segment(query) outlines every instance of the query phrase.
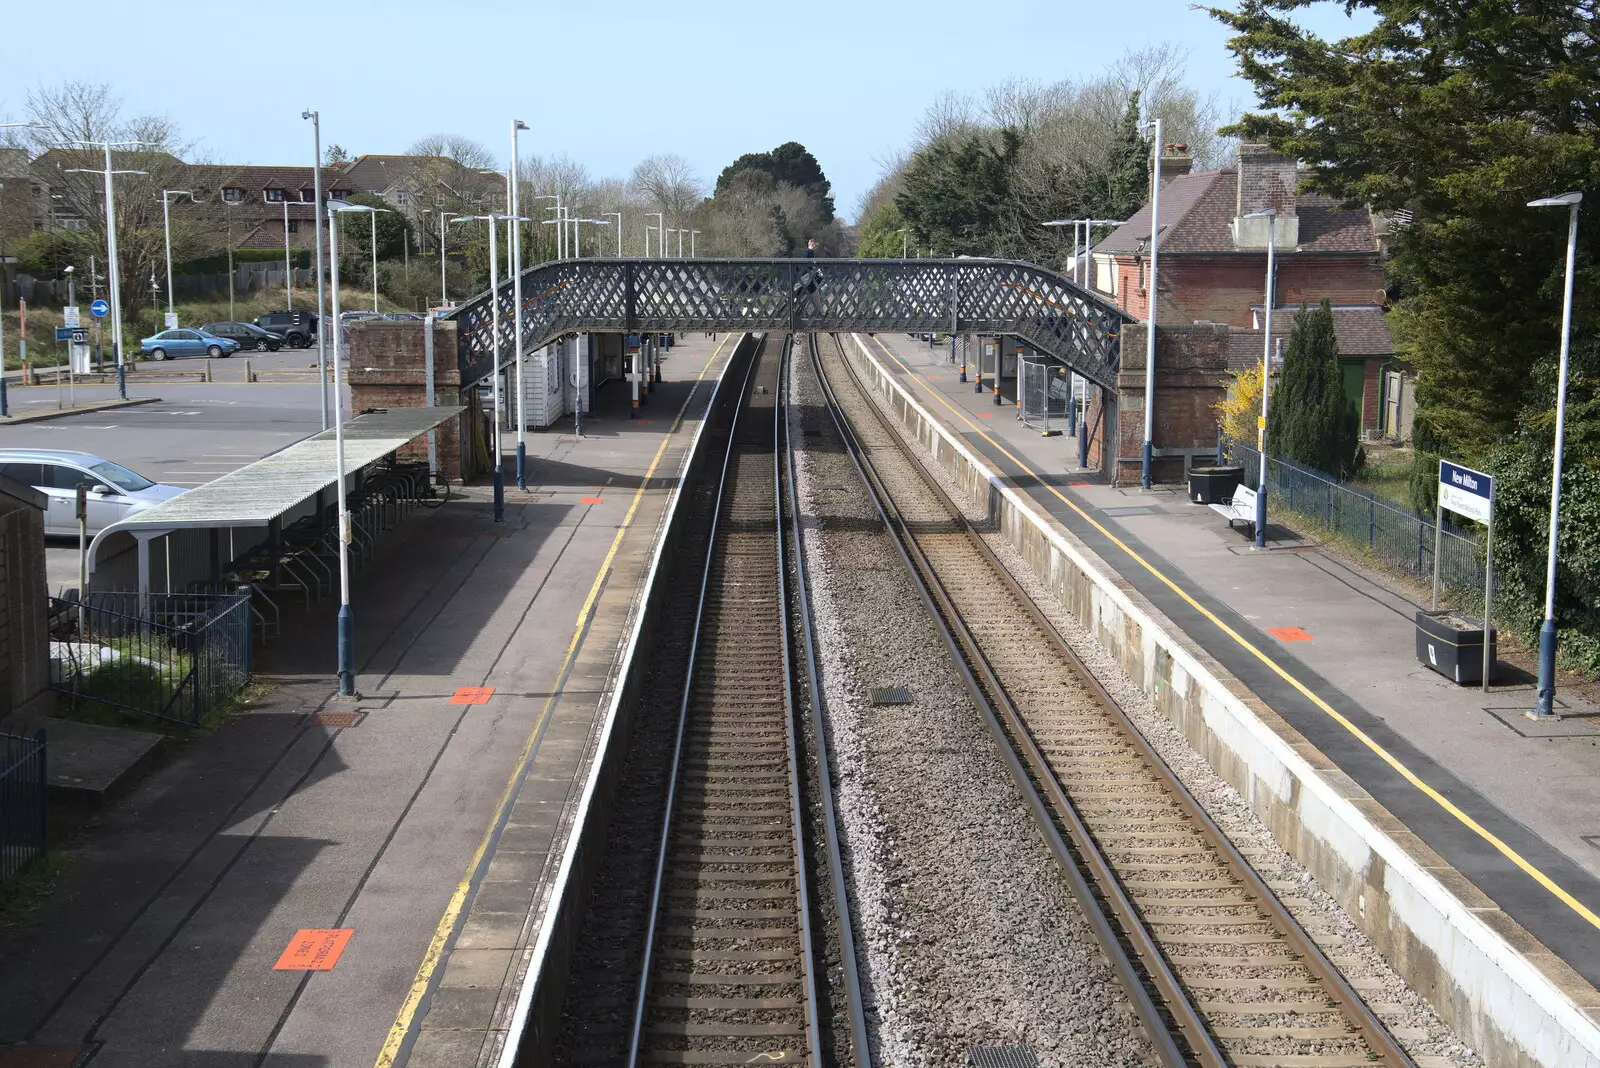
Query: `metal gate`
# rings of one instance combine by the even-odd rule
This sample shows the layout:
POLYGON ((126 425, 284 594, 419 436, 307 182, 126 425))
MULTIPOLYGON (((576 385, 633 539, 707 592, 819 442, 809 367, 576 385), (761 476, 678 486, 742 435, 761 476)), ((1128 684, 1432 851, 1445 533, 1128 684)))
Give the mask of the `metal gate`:
POLYGON ((1034 357, 1023 357, 1020 368, 1020 394, 1022 401, 1017 415, 1028 426, 1050 436, 1067 431, 1072 397, 1071 379, 1066 367, 1053 360, 1034 357))

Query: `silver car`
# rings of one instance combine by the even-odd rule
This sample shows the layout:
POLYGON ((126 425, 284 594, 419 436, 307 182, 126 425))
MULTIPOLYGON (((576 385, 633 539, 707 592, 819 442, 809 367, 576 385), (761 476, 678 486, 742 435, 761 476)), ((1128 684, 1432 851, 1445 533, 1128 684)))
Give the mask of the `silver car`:
POLYGON ((0 449, 0 475, 38 490, 48 498, 44 532, 55 535, 76 535, 79 530, 76 514, 76 495, 79 484, 87 485, 87 525, 89 535, 184 492, 182 487, 155 483, 122 466, 93 455, 76 451, 32 449, 0 449))

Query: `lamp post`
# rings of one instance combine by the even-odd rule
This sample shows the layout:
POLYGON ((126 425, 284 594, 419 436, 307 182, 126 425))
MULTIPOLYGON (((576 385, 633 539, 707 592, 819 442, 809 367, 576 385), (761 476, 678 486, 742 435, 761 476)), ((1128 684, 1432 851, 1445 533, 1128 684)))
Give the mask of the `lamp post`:
POLYGON ((448 305, 449 301, 447 290, 445 249, 446 243, 446 224, 448 219, 456 216, 456 213, 438 209, 437 213, 439 217, 440 237, 439 255, 440 259, 441 305, 448 305))
POLYGON ((1162 119, 1156 118, 1142 124, 1142 128, 1153 127, 1155 156, 1151 194, 1151 211, 1150 264, 1147 293, 1148 301, 1145 405, 1141 476, 1141 487, 1147 490, 1151 488, 1153 414, 1155 399, 1155 360, 1158 295, 1157 275, 1159 228, 1159 193, 1161 185, 1162 119))
MULTIPOLYGON (((302 111, 302 119, 312 121, 314 129, 314 153, 313 170, 315 207, 312 215, 315 232, 315 263, 314 268, 317 305, 317 330, 319 389, 321 400, 322 429, 327 430, 329 423, 329 413, 325 327, 324 262, 322 212, 323 198, 321 178, 320 119, 319 111, 308 109, 302 111)), ((330 215, 329 226, 333 222, 330 215)))
MULTIPOLYGON (((653 213, 643 213, 645 218, 655 217, 659 222, 655 228, 658 232, 659 246, 659 257, 665 259, 666 253, 664 217, 663 211, 653 213)), ((647 258, 649 253, 648 234, 651 228, 646 229, 646 248, 645 253, 647 258)))
MULTIPOLYGON (((517 399, 515 407, 517 420, 515 476, 519 490, 526 490, 525 406, 523 338, 522 321, 523 308, 522 295, 521 234, 520 222, 509 222, 512 230, 511 268, 513 276, 513 322, 517 399)), ((519 219, 518 158, 518 131, 529 128, 522 120, 512 119, 511 124, 511 144, 509 214, 513 220, 519 219)))
MULTIPOLYGON (((197 202, 192 192, 187 190, 171 190, 163 189, 161 193, 164 227, 167 289, 167 309, 169 316, 175 316, 172 325, 176 325, 173 292, 172 255, 170 231, 170 198, 173 194, 190 196, 192 202, 197 202)), ((287 261, 287 228, 286 230, 286 263, 287 261)))
POLYGON ((376 213, 392 213, 387 209, 381 209, 373 208, 370 213, 370 235, 372 280, 373 312, 378 313, 378 276, 376 230, 376 213))
POLYGON ((492 212, 484 215, 458 217, 452 221, 458 223, 486 221, 489 225, 491 269, 490 302, 492 315, 493 361, 492 384, 494 413, 493 422, 493 517, 495 522, 504 522, 504 482, 501 439, 502 403, 500 384, 500 344, 498 282, 498 223, 504 221, 519 223, 529 220, 492 212))
POLYGON ((288 193, 285 189, 283 203, 283 223, 284 235, 285 269, 286 309, 292 311, 292 269, 289 232, 288 193))
POLYGON ((623 238, 623 213, 619 211, 602 213, 609 218, 616 217, 617 253, 617 258, 621 258, 623 254, 622 242, 623 238))
MULTIPOLYGON (((532 199, 539 200, 544 199, 548 199, 556 201, 556 210, 559 217, 560 194, 535 194, 532 199)), ((560 234, 558 233, 558 238, 557 259, 561 258, 561 253, 560 234)))
POLYGON ((573 251, 574 258, 581 258, 581 243, 577 239, 580 224, 610 225, 609 220, 571 217, 562 220, 544 220, 541 225, 571 224, 574 232, 573 251))
MULTIPOLYGON (((910 228, 901 228, 895 232, 902 235, 902 259, 909 259, 909 236, 910 228)), ((1056 223, 1047 223, 1044 225, 1059 225, 1056 223)))
POLYGON ((691 244, 689 256, 691 258, 696 258, 695 242, 695 238, 701 231, 694 229, 690 229, 689 232, 691 239, 691 244))
POLYGON ((1561 482, 1564 450, 1564 432, 1572 321, 1576 250, 1581 192, 1571 192, 1529 202, 1529 207, 1567 207, 1569 218, 1558 385, 1552 476, 1552 494, 1548 538, 1546 588, 1543 620, 1540 631, 1538 688, 1535 708, 1527 714, 1533 718, 1557 718, 1554 708, 1557 637, 1554 612, 1561 482))
POLYGON ((102 173, 104 178, 104 191, 106 203, 109 294, 112 306, 113 349, 118 375, 118 398, 126 399, 126 376, 123 348, 123 328, 120 299, 120 285, 116 237, 116 220, 112 179, 114 174, 144 174, 148 172, 132 170, 114 171, 111 165, 111 151, 113 147, 124 148, 147 147, 153 143, 138 141, 110 142, 88 141, 72 141, 73 145, 102 148, 104 153, 104 168, 98 171, 89 168, 71 169, 71 173, 102 173))
POLYGON ((1258 426, 1259 477, 1255 511, 1254 534, 1254 548, 1265 549, 1266 543, 1268 473, 1265 440, 1270 385, 1272 342, 1271 326, 1275 289, 1275 209, 1265 209, 1247 214, 1245 218, 1266 218, 1268 230, 1265 294, 1263 372, 1261 417, 1258 426))
POLYGON ((342 411, 340 344, 341 340, 339 293, 339 263, 336 216, 345 212, 372 212, 379 210, 366 206, 331 201, 327 205, 330 247, 332 302, 334 421, 335 437, 340 593, 340 606, 337 619, 337 653, 338 697, 346 700, 359 697, 354 688, 353 617, 350 600, 348 548, 351 537, 351 517, 347 506, 345 460, 342 411))

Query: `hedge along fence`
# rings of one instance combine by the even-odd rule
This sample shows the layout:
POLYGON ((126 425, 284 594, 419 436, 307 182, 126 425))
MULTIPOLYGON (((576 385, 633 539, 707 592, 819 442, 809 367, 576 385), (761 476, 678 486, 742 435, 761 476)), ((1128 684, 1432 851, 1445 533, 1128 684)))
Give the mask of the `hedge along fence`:
MULTIPOLYGON (((1269 506, 1298 515, 1390 570, 1429 584, 1433 580, 1435 518, 1395 504, 1315 469, 1278 457, 1268 457, 1269 506)), ((1549 468, 1539 483, 1536 459, 1526 464, 1502 463, 1496 483, 1496 531, 1492 618, 1534 642, 1543 615, 1545 543, 1548 534, 1549 468)), ((1600 473, 1591 466, 1569 471, 1563 481, 1563 518, 1558 566, 1557 621, 1565 663, 1585 671, 1600 672, 1600 586, 1587 572, 1600 567, 1600 473)), ((1484 606, 1485 562, 1483 530, 1474 524, 1457 523, 1446 514, 1439 563, 1442 602, 1481 615, 1484 606)), ((1259 485, 1260 453, 1252 446, 1224 438, 1223 459, 1244 466, 1246 485, 1259 485)))

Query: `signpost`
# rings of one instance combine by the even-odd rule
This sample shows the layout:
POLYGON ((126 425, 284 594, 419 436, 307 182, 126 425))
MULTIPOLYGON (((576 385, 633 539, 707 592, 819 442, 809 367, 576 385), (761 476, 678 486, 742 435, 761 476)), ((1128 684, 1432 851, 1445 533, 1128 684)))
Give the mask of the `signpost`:
POLYGON ((106 300, 102 299, 97 299, 91 304, 90 309, 91 314, 96 318, 103 318, 109 314, 110 306, 106 300))
POLYGON ((1437 611, 1440 588, 1443 514, 1446 510, 1486 525, 1484 609, 1482 622, 1483 640, 1482 689, 1488 692, 1492 662, 1491 598, 1493 578, 1493 515, 1494 477, 1445 460, 1440 460, 1438 503, 1436 511, 1432 608, 1437 611))

